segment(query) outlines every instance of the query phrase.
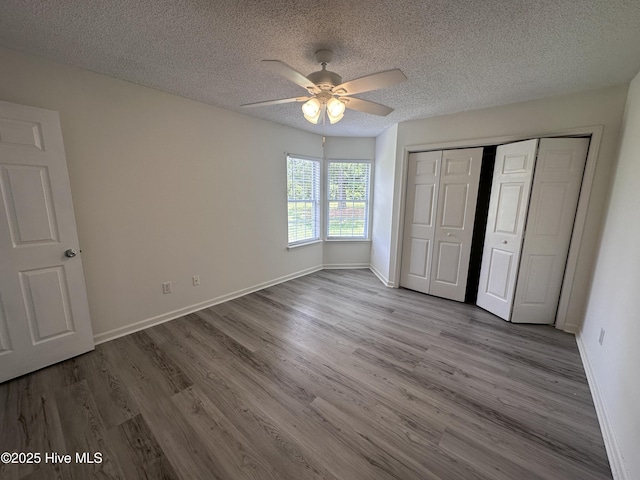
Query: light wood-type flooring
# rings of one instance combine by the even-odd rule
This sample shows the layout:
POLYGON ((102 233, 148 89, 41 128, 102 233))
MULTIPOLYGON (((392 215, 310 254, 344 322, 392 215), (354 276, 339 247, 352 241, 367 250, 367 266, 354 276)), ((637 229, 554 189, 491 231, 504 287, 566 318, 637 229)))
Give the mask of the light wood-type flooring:
POLYGON ((134 479, 338 479, 342 480, 411 479, 541 479, 582 480, 611 479, 611 475, 597 419, 574 337, 546 326, 511 325, 475 307, 404 290, 386 288, 367 270, 334 270, 314 273, 98 346, 95 351, 0 385, 0 451, 72 454, 77 452, 102 453, 102 464, 73 464, 0 465, 2 480, 119 478, 134 479))

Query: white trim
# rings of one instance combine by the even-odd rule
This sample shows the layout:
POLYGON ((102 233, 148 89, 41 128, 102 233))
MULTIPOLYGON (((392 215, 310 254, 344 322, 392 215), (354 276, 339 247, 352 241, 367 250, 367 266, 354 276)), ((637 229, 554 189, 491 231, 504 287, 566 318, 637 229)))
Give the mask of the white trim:
POLYGON ((285 154, 285 159, 288 157, 293 157, 299 159, 305 160, 309 160, 321 162, 323 161, 323 157, 318 157, 314 156, 304 155, 288 152, 284 152, 285 154))
POLYGON ((331 237, 324 240, 324 241, 329 243, 338 242, 362 242, 369 243, 373 240, 369 239, 360 238, 352 237, 331 237))
MULTIPOLYGON (((580 326, 578 325, 565 323, 562 329, 564 332, 572 334, 577 336, 580 330, 580 326)), ((557 325, 556 328, 558 328, 557 325)))
POLYGON ((587 126, 558 130, 550 132, 537 132, 525 134, 516 134, 503 136, 489 137, 485 137, 473 139, 425 144, 408 145, 404 147, 404 150, 409 153, 433 150, 441 150, 489 146, 520 141, 535 138, 545 138, 575 136, 591 135, 597 132, 602 132, 604 128, 602 125, 587 126))
POLYGON ((394 288, 394 283, 389 281, 374 265, 370 264, 369 268, 380 281, 386 286, 392 288, 394 288))
POLYGON ((328 162, 332 162, 353 163, 368 163, 373 164, 373 161, 370 159, 349 159, 343 158, 339 157, 341 158, 326 158, 327 163, 328 162))
POLYGON ((587 212, 604 127, 600 125, 594 125, 560 130, 552 132, 541 132, 464 140, 426 144, 410 145, 403 146, 403 155, 400 173, 399 200, 396 212, 397 217, 396 228, 392 233, 391 245, 395 242, 395 262, 391 262, 390 269, 390 277, 394 279, 391 283, 399 285, 402 249, 407 175, 409 154, 414 152, 488 146, 514 142, 536 138, 547 138, 573 136, 591 136, 586 165, 574 225, 560 298, 555 327, 561 330, 572 332, 580 328, 575 325, 566 323, 568 308, 573 288, 578 256, 583 238, 587 212))
POLYGON ((321 243, 324 241, 321 239, 314 239, 316 240, 302 241, 297 243, 291 244, 287 246, 287 250, 289 250, 305 246, 321 243))
POLYGON ((599 385, 587 353, 587 349, 582 338, 581 333, 575 337, 594 403, 611 469, 614 480, 631 480, 624 463, 624 459, 622 454, 611 422, 607 413, 606 408, 599 385))
POLYGON ((369 263, 348 263, 342 264, 324 264, 322 269, 332 270, 339 269, 369 269, 369 263))
POLYGON ((147 319, 136 322, 133 324, 117 328, 109 331, 94 335, 94 344, 99 344, 172 320, 203 309, 258 291, 268 287, 300 277, 322 270, 323 266, 315 266, 265 282, 233 292, 186 307, 169 312, 147 319))

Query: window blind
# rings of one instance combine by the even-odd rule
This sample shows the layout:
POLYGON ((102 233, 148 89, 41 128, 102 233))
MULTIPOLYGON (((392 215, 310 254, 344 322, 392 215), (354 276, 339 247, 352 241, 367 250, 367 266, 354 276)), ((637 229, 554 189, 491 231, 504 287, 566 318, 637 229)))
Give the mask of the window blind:
POLYGON ((320 239, 320 161, 316 159, 309 159, 287 156, 287 182, 288 204, 288 244, 291 245, 304 243, 320 239))
POLYGON ((327 191, 327 239, 338 238, 367 239, 369 235, 369 207, 371 163, 367 161, 342 161, 330 160, 328 164, 327 191))

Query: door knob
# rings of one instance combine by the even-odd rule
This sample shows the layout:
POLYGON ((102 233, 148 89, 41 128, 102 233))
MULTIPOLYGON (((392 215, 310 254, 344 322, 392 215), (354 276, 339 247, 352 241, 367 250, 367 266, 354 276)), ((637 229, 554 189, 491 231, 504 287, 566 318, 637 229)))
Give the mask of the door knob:
POLYGON ((507 244, 508 243, 507 240, 503 240, 502 242, 503 244, 507 244))
POLYGON ((448 232, 450 233, 447 233, 448 238, 449 237, 452 236, 452 233, 448 232))
POLYGON ((69 249, 65 251, 64 254, 66 257, 71 258, 75 257, 77 254, 76 250, 74 249, 69 249))

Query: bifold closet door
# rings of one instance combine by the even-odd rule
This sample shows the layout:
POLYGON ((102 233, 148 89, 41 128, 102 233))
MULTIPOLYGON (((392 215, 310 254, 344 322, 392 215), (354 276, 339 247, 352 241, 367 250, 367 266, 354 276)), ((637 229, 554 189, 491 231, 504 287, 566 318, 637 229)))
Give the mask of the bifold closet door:
POLYGON ((470 149, 447 150, 443 151, 441 165, 435 223, 430 285, 429 294, 463 302, 465 298, 470 256, 482 158, 483 148, 468 148, 470 149))
POLYGON ((435 222, 435 204, 437 199, 442 151, 411 153, 409 158, 402 256, 400 285, 404 287, 424 293, 429 293, 429 289, 435 222))
POLYGON ((420 292, 464 302, 465 295, 482 157, 482 148, 453 150, 413 153, 409 155, 407 190, 400 285, 420 292))
POLYGON ((498 146, 497 150, 483 251, 480 277, 476 304, 494 314, 508 321, 511 315, 525 224, 533 175, 538 139, 498 146))
POLYGON ((590 140, 586 138, 548 138, 540 140, 524 241, 511 319, 515 323, 554 324, 566 265, 566 263, 590 140))

